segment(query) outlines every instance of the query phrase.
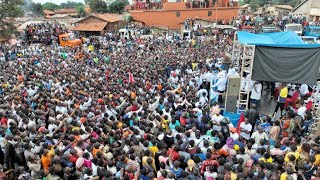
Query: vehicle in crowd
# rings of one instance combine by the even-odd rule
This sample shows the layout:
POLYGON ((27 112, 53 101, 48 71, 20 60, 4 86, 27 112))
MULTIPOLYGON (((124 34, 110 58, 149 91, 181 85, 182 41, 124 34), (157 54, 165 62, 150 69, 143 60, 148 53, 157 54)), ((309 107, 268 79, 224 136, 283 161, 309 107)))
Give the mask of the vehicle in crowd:
POLYGON ((67 46, 69 47, 80 46, 82 43, 83 42, 79 39, 75 38, 74 34, 72 33, 63 33, 65 34, 60 34, 59 37, 59 44, 63 47, 67 46))
POLYGON ((286 24, 284 28, 284 32, 292 31, 293 32, 297 33, 298 35, 302 35, 303 31, 303 26, 300 24, 286 24))
POLYGON ((264 25, 266 26, 262 26, 258 29, 258 33, 267 33, 280 32, 281 30, 275 26, 273 25, 264 25))
POLYGON ((253 33, 255 31, 255 27, 253 26, 242 26, 240 30, 243 31, 253 33))
POLYGON ((319 41, 317 37, 313 36, 301 36, 301 38, 305 43, 310 44, 319 44, 319 41))
POLYGON ((120 28, 119 33, 120 38, 127 38, 125 39, 135 38, 135 34, 134 30, 130 29, 121 29, 120 28))
POLYGON ((319 37, 320 39, 320 26, 309 26, 307 27, 306 27, 303 34, 305 35, 303 36, 312 36, 319 37))
POLYGON ((182 33, 182 38, 185 39, 192 39, 192 32, 189 30, 184 30, 182 33))

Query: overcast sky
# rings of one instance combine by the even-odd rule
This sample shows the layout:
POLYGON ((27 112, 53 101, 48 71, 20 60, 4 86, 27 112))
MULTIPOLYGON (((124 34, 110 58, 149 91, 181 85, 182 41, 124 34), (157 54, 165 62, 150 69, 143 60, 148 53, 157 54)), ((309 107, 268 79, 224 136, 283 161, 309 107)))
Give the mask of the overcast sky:
MULTIPOLYGON (((65 2, 67 2, 67 0, 33 0, 33 2, 38 3, 45 4, 43 3, 50 2, 58 4, 65 2)), ((71 0, 76 2, 80 2, 84 3, 84 0, 71 0)))

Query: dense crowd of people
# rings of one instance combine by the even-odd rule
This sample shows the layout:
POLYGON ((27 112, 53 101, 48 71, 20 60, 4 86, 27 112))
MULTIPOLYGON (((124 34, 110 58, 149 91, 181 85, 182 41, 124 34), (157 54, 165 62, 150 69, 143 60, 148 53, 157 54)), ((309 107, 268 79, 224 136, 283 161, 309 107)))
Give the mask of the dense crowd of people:
MULTIPOLYGON (((219 94, 226 91, 227 76, 238 74, 238 69, 232 66, 228 69, 221 64, 229 58, 227 54, 231 52, 232 43, 222 36, 216 41, 201 39, 190 40, 157 38, 147 40, 127 41, 110 32, 104 36, 83 38, 84 44, 80 47, 73 48, 41 45, 1 46, 1 55, 0 120, 0 159, 2 179, 45 179, 49 180, 98 179, 110 180, 114 179, 171 180, 176 179, 235 180, 278 179, 283 180, 300 179, 314 180, 320 178, 320 157, 319 138, 311 139, 303 132, 308 132, 313 120, 312 109, 307 110, 305 102, 285 104, 282 98, 288 97, 288 88, 284 85, 279 88, 279 107, 283 111, 280 119, 273 119, 268 116, 260 117, 256 107, 261 96, 256 94, 262 92, 261 83, 253 83, 251 96, 252 105, 245 115, 244 121, 234 124, 224 117, 223 110, 215 101, 210 101, 210 82, 215 79, 213 86, 219 94), (73 58, 79 52, 83 53, 83 59, 73 58)), ((308 98, 299 94, 299 88, 295 88, 300 100, 308 98)))

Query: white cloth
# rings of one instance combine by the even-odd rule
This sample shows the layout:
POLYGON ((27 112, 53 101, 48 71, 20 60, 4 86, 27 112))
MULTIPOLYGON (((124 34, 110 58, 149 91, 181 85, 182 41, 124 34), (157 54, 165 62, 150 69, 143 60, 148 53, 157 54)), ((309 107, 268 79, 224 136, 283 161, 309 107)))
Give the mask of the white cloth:
MULTIPOLYGON (((246 124, 244 123, 246 122, 242 122, 240 125, 240 128, 241 126, 242 130, 251 131, 252 129, 252 125, 250 123, 246 124)), ((250 131, 249 133, 243 132, 241 130, 240 136, 241 136, 246 139, 248 139, 246 140, 250 139, 250 131)))
POLYGON ((304 119, 305 114, 306 116, 307 108, 304 106, 300 107, 297 111, 298 116, 299 115, 304 119))
POLYGON ((262 84, 261 83, 254 85, 254 86, 252 90, 251 96, 250 97, 251 99, 260 100, 261 98, 262 88, 262 84))
POLYGON ((223 77, 219 78, 217 82, 213 85, 213 87, 217 87, 217 90, 220 91, 225 91, 226 90, 227 78, 223 77))
POLYGON ((308 92, 309 94, 308 85, 304 84, 302 84, 300 88, 300 91, 301 95, 306 95, 308 92))

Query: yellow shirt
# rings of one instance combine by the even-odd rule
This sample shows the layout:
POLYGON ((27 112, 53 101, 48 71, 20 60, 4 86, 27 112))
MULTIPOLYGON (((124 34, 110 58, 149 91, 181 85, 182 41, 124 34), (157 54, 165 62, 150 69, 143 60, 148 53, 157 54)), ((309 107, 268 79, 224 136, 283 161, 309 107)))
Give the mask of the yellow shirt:
POLYGON ((299 159, 300 155, 300 153, 298 152, 290 152, 288 153, 287 153, 284 160, 286 161, 284 162, 289 162, 289 155, 294 155, 297 161, 299 159))
POLYGON ((318 155, 315 155, 315 160, 314 165, 315 165, 319 166, 320 164, 320 154, 316 154, 318 155))
POLYGON ((268 163, 273 163, 273 159, 270 157, 269 159, 261 158, 260 157, 259 161, 270 162, 268 163))
POLYGON ((280 180, 286 180, 286 179, 288 175, 287 173, 282 173, 280 176, 280 180))
POLYGON ((149 150, 150 150, 154 158, 155 153, 159 151, 160 150, 156 147, 158 146, 149 146, 149 150))
POLYGON ((287 98, 288 94, 288 89, 289 88, 285 87, 281 89, 280 92, 280 97, 285 98, 287 98))

